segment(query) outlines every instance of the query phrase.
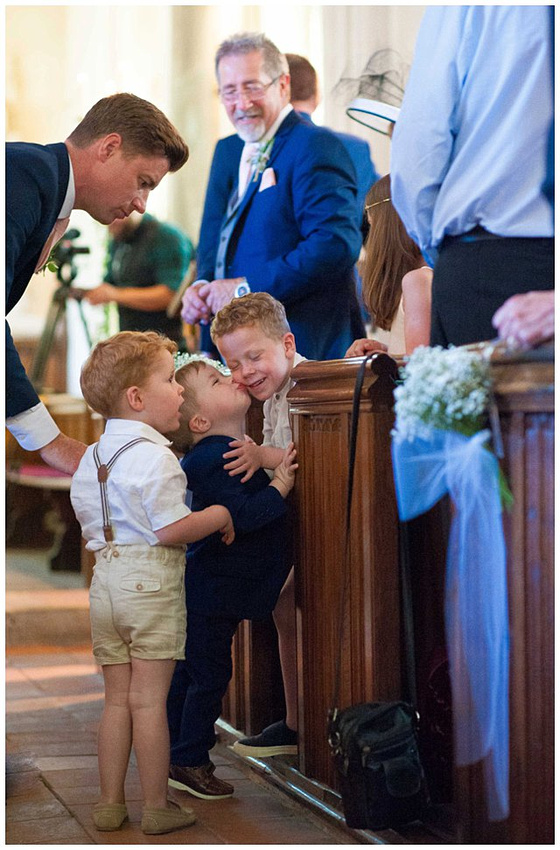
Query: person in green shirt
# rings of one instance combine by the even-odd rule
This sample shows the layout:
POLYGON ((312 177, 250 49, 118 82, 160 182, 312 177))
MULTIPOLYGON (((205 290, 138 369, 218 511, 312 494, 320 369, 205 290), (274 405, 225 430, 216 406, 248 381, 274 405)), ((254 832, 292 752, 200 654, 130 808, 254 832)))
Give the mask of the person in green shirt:
POLYGON ((126 219, 115 221, 108 226, 111 237, 108 249, 106 270, 103 283, 85 293, 85 297, 90 304, 114 302, 118 305, 120 331, 157 331, 167 336, 177 343, 180 350, 186 350, 180 315, 168 316, 167 309, 185 277, 194 251, 193 243, 181 230, 148 214, 141 215, 134 212, 126 219))

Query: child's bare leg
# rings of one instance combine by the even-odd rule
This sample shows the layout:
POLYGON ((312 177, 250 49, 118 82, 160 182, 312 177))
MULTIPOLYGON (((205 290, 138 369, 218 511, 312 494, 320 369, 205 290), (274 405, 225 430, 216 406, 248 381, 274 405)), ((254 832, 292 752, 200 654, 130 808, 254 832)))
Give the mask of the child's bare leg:
POLYGON ((132 739, 132 727, 129 703, 129 691, 131 675, 131 664, 121 664, 103 665, 103 670, 105 689, 105 701, 98 736, 98 756, 100 779, 101 803, 124 803, 124 784, 129 761, 132 739))
POLYGON ((135 750, 145 807, 150 808, 166 808, 170 757, 169 752, 169 735, 166 708, 166 700, 175 664, 174 660, 149 660, 133 658, 129 698, 132 716, 133 744, 135 750))
POLYGON ((295 602, 294 572, 292 568, 279 596, 273 615, 278 634, 278 645, 284 688, 286 707, 286 725, 293 730, 297 730, 298 726, 297 709, 297 664, 296 641, 295 602))

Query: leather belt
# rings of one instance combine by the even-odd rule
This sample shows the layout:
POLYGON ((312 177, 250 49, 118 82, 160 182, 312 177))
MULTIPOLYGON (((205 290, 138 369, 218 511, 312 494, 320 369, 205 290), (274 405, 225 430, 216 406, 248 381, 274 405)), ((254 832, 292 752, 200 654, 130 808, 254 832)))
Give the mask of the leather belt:
POLYGON ((466 233, 452 236, 450 235, 445 236, 442 242, 442 247, 459 242, 465 243, 490 240, 499 240, 509 238, 489 232, 480 226, 477 226, 466 233))

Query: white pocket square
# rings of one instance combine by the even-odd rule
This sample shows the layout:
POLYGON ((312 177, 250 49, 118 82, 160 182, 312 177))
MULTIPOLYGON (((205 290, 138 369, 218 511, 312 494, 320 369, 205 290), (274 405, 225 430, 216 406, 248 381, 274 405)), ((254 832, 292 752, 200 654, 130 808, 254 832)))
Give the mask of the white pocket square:
POLYGON ((259 188, 259 192, 261 192, 268 188, 276 185, 276 178, 274 170, 272 167, 264 169, 262 176, 261 181, 259 188))

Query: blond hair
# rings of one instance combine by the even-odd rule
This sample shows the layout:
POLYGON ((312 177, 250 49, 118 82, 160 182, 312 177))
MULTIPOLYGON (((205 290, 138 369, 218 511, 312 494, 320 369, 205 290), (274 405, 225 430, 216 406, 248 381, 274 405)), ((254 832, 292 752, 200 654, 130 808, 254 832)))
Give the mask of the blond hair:
POLYGON ((258 325, 267 336, 273 339, 282 339, 285 334, 290 332, 290 328, 283 305, 266 292, 254 292, 233 300, 217 313, 212 323, 210 330, 212 340, 215 344, 221 337, 242 327, 258 325))
POLYGON ((194 440, 194 432, 191 431, 190 424, 191 418, 197 414, 199 402, 192 383, 192 376, 198 374, 204 368, 216 368, 210 364, 201 359, 190 361, 175 371, 175 379, 184 388, 183 400, 180 409, 180 426, 178 430, 168 435, 176 449, 181 452, 186 452, 192 447, 194 440))
POLYGON ((160 110, 150 102, 129 93, 118 93, 99 100, 87 113, 67 139, 78 148, 85 148, 98 139, 112 133, 119 133, 122 139, 123 151, 129 155, 158 156, 165 157, 169 162, 171 172, 176 172, 187 162, 189 154, 188 146, 174 126, 160 110))
POLYGON ((92 351, 82 367, 80 381, 83 397, 93 410, 108 418, 115 417, 121 403, 123 394, 130 386, 142 386, 153 371, 155 357, 162 351, 167 351, 173 354, 177 351, 177 344, 170 339, 155 332, 142 332, 124 331, 98 343, 92 351))

